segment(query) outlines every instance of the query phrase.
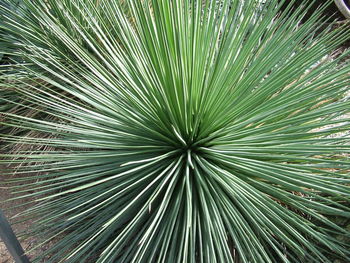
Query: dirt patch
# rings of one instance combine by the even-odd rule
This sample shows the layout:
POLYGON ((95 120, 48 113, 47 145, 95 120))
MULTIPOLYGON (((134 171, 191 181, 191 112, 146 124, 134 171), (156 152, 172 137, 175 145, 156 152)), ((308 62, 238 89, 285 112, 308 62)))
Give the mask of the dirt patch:
MULTIPOLYGON (((34 224, 33 220, 28 220, 24 222, 20 222, 24 218, 21 216, 19 216, 22 212, 31 207, 30 203, 22 206, 18 206, 30 201, 32 200, 30 198, 1 203, 4 201, 14 196, 11 192, 11 190, 4 186, 3 182, 11 176, 0 176, 0 207, 10 223, 15 233, 19 239, 22 246, 25 252, 30 260, 41 254, 50 247, 50 243, 40 246, 36 248, 40 243, 35 237, 28 237, 24 235, 27 230, 31 228, 34 224)), ((0 238, 0 263, 15 263, 7 249, 3 241, 0 238)), ((0 175, 4 168, 4 167, 0 165, 0 175)), ((49 262, 48 260, 44 260, 41 262, 49 262)))

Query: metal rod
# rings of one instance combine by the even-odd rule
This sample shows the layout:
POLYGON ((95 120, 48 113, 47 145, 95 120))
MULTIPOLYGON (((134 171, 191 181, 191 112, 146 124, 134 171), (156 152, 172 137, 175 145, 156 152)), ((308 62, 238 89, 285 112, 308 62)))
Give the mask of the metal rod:
POLYGON ((334 0, 340 12, 348 19, 350 19, 350 9, 346 3, 345 4, 345 0, 334 0))
POLYGON ((10 225, 0 208, 0 237, 1 239, 5 244, 8 250, 12 256, 16 263, 30 263, 29 259, 28 258, 25 254, 23 249, 15 235, 10 225))

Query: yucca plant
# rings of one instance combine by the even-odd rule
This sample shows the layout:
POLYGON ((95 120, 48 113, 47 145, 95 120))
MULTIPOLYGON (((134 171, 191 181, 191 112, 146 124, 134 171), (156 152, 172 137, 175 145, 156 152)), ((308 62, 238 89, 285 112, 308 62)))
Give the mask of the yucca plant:
POLYGON ((24 147, 15 153, 2 155, 4 162, 20 163, 12 187, 19 198, 33 197, 33 207, 24 214, 37 220, 29 234, 42 237, 44 242, 55 242, 47 252, 37 258, 37 263, 49 253, 51 262, 218 262, 331 262, 334 256, 341 260, 349 260, 349 230, 334 223, 328 217, 335 216, 346 219, 350 217, 349 139, 341 134, 349 129, 350 101, 345 98, 349 83, 348 51, 333 57, 332 52, 350 37, 349 28, 345 26, 332 30, 324 26, 321 8, 304 23, 299 23, 307 10, 307 4, 291 12, 289 8, 280 13, 284 1, 270 0, 263 5, 258 1, 223 0, 219 1, 174 0, 126 1, 108 0, 24 0, 22 16, 2 8, 2 15, 6 22, 3 29, 17 41, 17 54, 27 62, 19 65, 22 73, 4 74, 2 88, 11 88, 23 96, 24 102, 11 102, 36 113, 32 118, 19 113, 4 113, 7 118, 0 123, 6 127, 15 127, 26 134, 2 134, 1 138, 8 143, 20 143, 24 147), (36 136, 28 136, 27 131, 36 132, 36 136), (42 151, 42 147, 50 147, 51 151, 42 151))

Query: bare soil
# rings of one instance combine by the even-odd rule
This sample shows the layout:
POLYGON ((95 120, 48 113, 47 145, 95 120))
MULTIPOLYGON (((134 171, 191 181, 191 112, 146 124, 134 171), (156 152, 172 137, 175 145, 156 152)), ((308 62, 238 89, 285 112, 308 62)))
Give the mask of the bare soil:
MULTIPOLYGON (((23 235, 27 230, 31 228, 34 223, 32 220, 17 223, 15 222, 20 221, 24 218, 20 214, 32 205, 28 204, 17 207, 17 206, 32 200, 28 199, 15 200, 8 202, 2 203, 6 200, 13 197, 11 190, 6 187, 1 183, 10 178, 9 176, 5 176, 1 175, 0 178, 0 208, 6 216, 19 240, 25 252, 30 260, 34 259, 34 257, 43 253, 51 244, 46 244, 37 248, 35 248, 39 245, 39 241, 35 238, 23 235)), ((0 238, 0 263, 15 263, 7 249, 3 241, 0 238)), ((3 166, 0 166, 0 176, 3 169, 3 166)), ((48 262, 46 259, 42 262, 48 262)))

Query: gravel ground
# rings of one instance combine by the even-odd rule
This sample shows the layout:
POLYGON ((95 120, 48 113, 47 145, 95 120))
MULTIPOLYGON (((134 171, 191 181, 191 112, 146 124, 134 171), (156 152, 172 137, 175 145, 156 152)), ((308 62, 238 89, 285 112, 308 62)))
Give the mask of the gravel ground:
MULTIPOLYGON (((13 196, 8 188, 0 186, 0 207, 11 224, 16 235, 19 236, 23 233, 33 225, 33 221, 30 220, 25 222, 21 222, 16 224, 16 221, 22 220, 19 214, 30 207, 30 205, 26 205, 19 207, 14 207, 30 200, 29 198, 24 200, 17 200, 9 202, 3 203, 2 202, 9 198, 13 196)), ((25 252, 28 253, 28 259, 34 259, 35 255, 39 255, 48 248, 50 244, 45 245, 33 250, 32 249, 39 245, 36 238, 29 237, 25 238, 19 238, 21 244, 25 252)), ((15 263, 11 256, 7 250, 4 243, 0 238, 0 263, 15 263)), ((9 178, 8 176, 0 176, 0 184, 5 180, 9 178)), ((0 165, 0 173, 2 169, 0 165)))

